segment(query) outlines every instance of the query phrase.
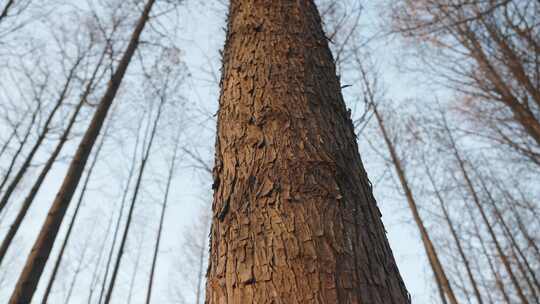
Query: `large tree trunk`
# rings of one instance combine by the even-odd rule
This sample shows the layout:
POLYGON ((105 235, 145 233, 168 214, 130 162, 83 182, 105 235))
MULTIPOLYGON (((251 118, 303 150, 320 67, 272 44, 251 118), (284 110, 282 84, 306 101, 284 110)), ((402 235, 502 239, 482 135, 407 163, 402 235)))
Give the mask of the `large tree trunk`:
POLYGON ((10 304, 17 304, 30 303, 50 253, 64 216, 80 180, 89 156, 116 95, 126 71, 138 45, 140 36, 149 18, 150 11, 156 0, 148 0, 141 16, 133 32, 128 45, 114 74, 84 135, 70 164, 66 175, 59 191, 51 207, 37 239, 28 258, 10 299, 10 304))
POLYGON ((225 47, 214 174, 214 195, 210 258, 206 303, 409 303, 410 299, 399 273, 387 240, 379 211, 359 155, 352 123, 340 92, 340 86, 316 5, 310 0, 286 1, 231 0, 227 39, 225 47))

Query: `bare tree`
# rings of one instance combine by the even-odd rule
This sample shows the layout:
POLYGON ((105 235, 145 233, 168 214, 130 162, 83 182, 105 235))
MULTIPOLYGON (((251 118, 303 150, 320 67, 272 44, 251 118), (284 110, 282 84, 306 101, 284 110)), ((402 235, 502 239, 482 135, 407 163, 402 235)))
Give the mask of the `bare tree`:
POLYGON ((432 70, 448 85, 464 98, 456 106, 479 127, 468 128, 470 133, 489 140, 496 146, 506 146, 515 152, 536 165, 540 164, 540 98, 539 65, 540 41, 537 34, 539 27, 536 17, 540 11, 540 4, 534 0, 518 1, 508 0, 486 1, 458 1, 439 0, 417 1, 404 0, 394 2, 392 10, 395 30, 412 39, 425 50, 435 50, 424 57, 432 70))
POLYGON ((199 304, 204 303, 205 294, 204 289, 206 270, 208 265, 209 239, 210 226, 212 217, 208 204, 203 198, 203 203, 199 208, 198 215, 188 227, 179 243, 181 247, 176 258, 178 262, 175 265, 175 267, 169 275, 171 282, 175 282, 169 286, 170 288, 171 297, 174 302, 185 303, 185 302, 199 304), (176 282, 186 282, 188 286, 179 286, 176 282))
POLYGON ((139 166, 137 177, 133 194, 128 211, 127 218, 121 240, 115 261, 109 286, 105 295, 104 303, 107 304, 111 301, 117 277, 124 252, 126 243, 128 237, 131 224, 133 217, 133 213, 135 208, 145 169, 149 159, 155 137, 157 133, 159 123, 165 103, 165 99, 161 99, 159 102, 156 115, 152 123, 149 123, 145 132, 145 138, 143 141, 143 151, 139 166))
POLYGON ((10 303, 15 304, 22 302, 30 302, 48 257, 57 234, 64 215, 79 182, 82 172, 92 148, 101 128, 127 69, 139 42, 140 36, 148 20, 151 9, 155 1, 149 0, 146 4, 140 19, 136 26, 122 59, 119 64, 99 105, 70 165, 63 183, 57 196, 54 201, 46 221, 34 246, 10 300, 10 303))
POLYGON ((90 164, 87 174, 85 179, 73 214, 57 257, 46 288, 42 301, 43 304, 47 303, 48 299, 57 275, 66 249, 73 229, 75 225, 80 209, 84 200, 87 189, 96 165, 98 161, 100 153, 102 149, 110 127, 110 121, 105 127, 102 137, 96 149, 94 157, 90 164))
POLYGON ((156 266, 158 258, 159 251, 162 233, 165 216, 169 199, 169 195, 171 184, 172 183, 176 168, 179 150, 180 138, 181 133, 179 128, 175 137, 173 151, 170 165, 166 183, 166 186, 163 198, 159 223, 154 249, 149 278, 148 283, 146 298, 146 303, 150 304, 155 273, 156 266))

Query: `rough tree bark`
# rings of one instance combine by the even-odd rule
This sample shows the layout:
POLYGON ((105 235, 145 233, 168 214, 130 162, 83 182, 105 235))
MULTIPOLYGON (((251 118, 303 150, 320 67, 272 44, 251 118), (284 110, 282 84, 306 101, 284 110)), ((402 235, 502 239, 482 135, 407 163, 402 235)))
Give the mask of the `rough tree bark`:
POLYGON ((352 122, 343 100, 334 64, 315 4, 310 0, 287 1, 231 0, 227 37, 225 46, 214 173, 214 200, 206 303, 410 303, 409 296, 400 276, 390 248, 371 187, 359 155, 352 122))
POLYGON ((82 175, 86 163, 118 90, 126 71, 138 45, 140 36, 149 18, 150 12, 155 0, 148 0, 117 68, 109 83, 104 95, 99 104, 90 124, 83 137, 71 162, 61 187, 50 209, 49 213, 29 256, 10 299, 10 304, 17 304, 30 303, 50 253, 64 216, 82 175))

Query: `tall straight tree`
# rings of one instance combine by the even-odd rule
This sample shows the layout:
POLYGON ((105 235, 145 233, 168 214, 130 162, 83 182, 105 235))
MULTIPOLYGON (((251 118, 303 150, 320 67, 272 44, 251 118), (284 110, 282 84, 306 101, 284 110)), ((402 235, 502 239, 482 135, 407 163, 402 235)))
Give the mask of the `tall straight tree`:
POLYGON ((131 36, 130 40, 115 72, 112 77, 102 98, 68 168, 67 173, 47 216, 46 220, 32 249, 10 299, 10 304, 17 304, 30 303, 54 243, 64 216, 74 194, 93 146, 98 136, 131 60, 137 48, 141 34, 150 16, 150 12, 155 0, 148 0, 131 36))
POLYGON ((316 6, 312 0, 282 1, 254 0, 231 0, 223 63, 214 173, 214 199, 206 303, 309 303, 410 303, 409 296, 400 275, 388 242, 371 186, 359 155, 353 125, 343 99, 333 60, 316 6))
POLYGON ((373 111, 384 140, 390 155, 392 165, 393 165, 399 180, 402 189, 404 193, 415 222, 419 230, 424 248, 434 274, 437 283, 447 296, 450 303, 455 304, 459 303, 443 266, 440 260, 439 256, 428 231, 420 214, 417 202, 414 196, 402 162, 398 155, 394 144, 387 130, 382 116, 379 112, 376 105, 373 101, 372 97, 368 97, 373 106, 373 111))

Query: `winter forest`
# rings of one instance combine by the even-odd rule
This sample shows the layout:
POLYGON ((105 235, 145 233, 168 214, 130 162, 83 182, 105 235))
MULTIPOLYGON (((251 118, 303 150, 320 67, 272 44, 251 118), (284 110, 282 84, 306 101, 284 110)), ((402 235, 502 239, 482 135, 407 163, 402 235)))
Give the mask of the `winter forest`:
POLYGON ((529 0, 0 0, 0 303, 85 304, 147 303, 230 304, 252 303, 481 304, 540 304, 540 1, 529 0))

